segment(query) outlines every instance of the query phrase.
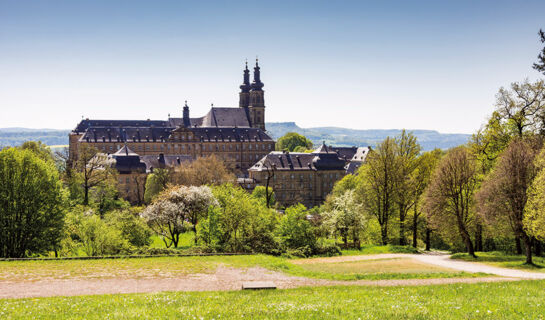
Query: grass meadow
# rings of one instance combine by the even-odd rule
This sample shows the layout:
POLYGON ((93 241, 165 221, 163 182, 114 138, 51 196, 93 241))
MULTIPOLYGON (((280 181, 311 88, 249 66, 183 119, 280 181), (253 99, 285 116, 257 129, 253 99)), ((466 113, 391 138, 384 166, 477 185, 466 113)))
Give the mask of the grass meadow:
POLYGON ((0 300, 0 318, 5 319, 145 319, 344 319, 545 319, 545 301, 543 297, 544 281, 521 281, 516 282, 444 285, 408 287, 321 287, 263 291, 201 292, 171 292, 151 294, 132 294, 0 300))

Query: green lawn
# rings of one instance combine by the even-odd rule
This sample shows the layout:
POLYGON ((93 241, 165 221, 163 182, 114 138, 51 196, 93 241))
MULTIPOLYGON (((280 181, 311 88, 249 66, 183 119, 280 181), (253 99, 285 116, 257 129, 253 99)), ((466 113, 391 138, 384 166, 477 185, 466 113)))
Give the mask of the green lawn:
POLYGON ((472 257, 466 253, 458 253, 451 256, 452 259, 456 259, 475 262, 480 262, 495 266, 509 268, 522 269, 528 271, 545 272, 545 257, 538 257, 534 256, 533 261, 535 265, 529 265, 525 264, 525 256, 521 255, 509 255, 502 252, 476 252, 477 258, 472 257))
MULTIPOLYGON (((178 245, 178 249, 183 250, 181 249, 185 249, 195 246, 194 241, 195 235, 191 232, 181 233, 178 245)), ((152 243, 151 241, 150 247, 155 248, 166 248, 166 246, 164 242, 160 236, 155 235, 151 237, 152 243)), ((171 248, 173 248, 172 245, 171 248)))
POLYGON ((129 319, 331 319, 544 319, 545 303, 543 297, 544 281, 522 281, 520 282, 444 285, 412 287, 322 287, 267 291, 204 292, 185 292, 146 294, 135 294, 0 300, 0 318, 5 319, 129 319))

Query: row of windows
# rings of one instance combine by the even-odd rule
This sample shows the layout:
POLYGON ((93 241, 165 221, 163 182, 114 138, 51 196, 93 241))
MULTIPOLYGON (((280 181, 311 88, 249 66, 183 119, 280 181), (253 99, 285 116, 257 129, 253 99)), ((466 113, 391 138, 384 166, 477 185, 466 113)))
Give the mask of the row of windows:
MULTIPOLYGON (((214 145, 210 144, 207 148, 204 144, 202 148, 204 152, 207 149, 210 151, 234 151, 232 150, 239 151, 240 147, 237 143, 233 149, 233 144, 229 144, 227 149, 225 144, 220 145, 218 144, 214 145)), ((151 151, 164 151, 164 144, 159 145, 155 144, 156 145, 145 145, 145 150, 143 145, 138 145, 134 147, 135 151, 142 151, 146 150, 151 151)), ((174 150, 191 150, 191 145, 177 144, 167 145, 167 151, 174 150)), ((272 151, 272 144, 267 144, 269 145, 262 144, 260 149, 259 144, 255 144, 255 148, 253 144, 248 144, 248 150, 265 150, 272 151)), ((97 148, 104 150, 114 151, 114 146, 100 146, 97 148)), ((242 150, 246 150, 246 144, 242 144, 242 150)), ((199 145, 194 145, 195 150, 199 150, 199 145)), ((117 150, 123 146, 121 145, 117 145, 117 150)))
MULTIPOLYGON (((309 175, 308 176, 309 179, 312 180, 314 174, 312 173, 308 174, 302 173, 292 173, 289 175, 281 174, 273 176, 273 180, 292 179, 292 180, 297 178, 300 180, 305 179, 305 176, 309 175)), ((329 176, 329 179, 333 179, 338 180, 340 176, 338 172, 336 173, 325 174, 321 177, 327 179, 329 176)))

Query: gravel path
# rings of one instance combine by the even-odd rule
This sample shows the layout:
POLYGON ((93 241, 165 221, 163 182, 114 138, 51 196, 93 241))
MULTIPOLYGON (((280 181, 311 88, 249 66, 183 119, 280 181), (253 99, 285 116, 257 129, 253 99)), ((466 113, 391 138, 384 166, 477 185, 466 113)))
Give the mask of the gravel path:
POLYGON ((545 279, 545 273, 537 272, 533 272, 521 270, 497 267, 492 266, 476 262, 470 262, 450 259, 450 255, 445 254, 443 255, 432 255, 423 254, 419 255, 412 255, 412 258, 426 263, 467 272, 477 273, 477 272, 490 274, 507 277, 526 279, 545 279))

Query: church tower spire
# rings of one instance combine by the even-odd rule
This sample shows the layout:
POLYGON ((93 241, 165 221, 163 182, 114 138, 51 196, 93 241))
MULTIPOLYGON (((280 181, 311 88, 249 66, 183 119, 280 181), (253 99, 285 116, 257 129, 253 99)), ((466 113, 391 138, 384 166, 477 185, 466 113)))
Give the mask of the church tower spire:
POLYGON ((183 108, 183 123, 184 127, 190 128, 189 127, 191 126, 190 119, 189 108, 187 104, 187 99, 183 108))
POLYGON ((249 71, 248 66, 246 60, 245 70, 244 68, 243 75, 243 83, 240 87, 241 90, 239 94, 239 107, 248 107, 250 103, 250 88, 251 90, 249 71))
POLYGON ((251 85, 250 96, 250 101, 249 110, 251 126, 259 128, 265 131, 265 114, 264 93, 263 89, 264 85, 261 81, 260 74, 259 60, 256 57, 256 63, 254 69, 254 80, 251 85))

